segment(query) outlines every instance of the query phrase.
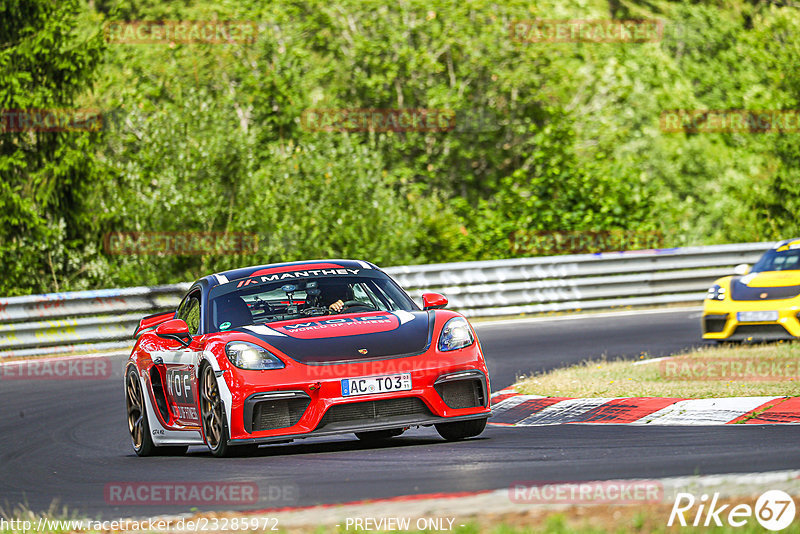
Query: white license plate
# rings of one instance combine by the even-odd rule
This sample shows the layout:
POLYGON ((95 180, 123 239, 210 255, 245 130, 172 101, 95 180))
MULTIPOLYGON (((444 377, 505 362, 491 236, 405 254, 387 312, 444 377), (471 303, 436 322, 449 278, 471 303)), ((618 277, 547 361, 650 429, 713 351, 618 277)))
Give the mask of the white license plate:
POLYGON ((397 391, 412 390, 411 378, 410 373, 404 373, 400 374, 359 378, 346 378, 341 380, 342 397, 370 394, 376 394, 397 391))
POLYGON ((779 311, 750 311, 746 312, 737 312, 737 320, 740 322, 760 322, 777 321, 779 317, 779 311))

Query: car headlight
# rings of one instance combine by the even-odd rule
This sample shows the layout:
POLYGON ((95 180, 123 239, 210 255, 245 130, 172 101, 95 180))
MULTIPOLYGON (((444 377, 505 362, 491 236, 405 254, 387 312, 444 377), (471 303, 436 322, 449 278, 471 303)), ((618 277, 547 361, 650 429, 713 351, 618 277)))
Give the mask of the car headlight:
POLYGON ((726 293, 726 289, 717 284, 716 284, 709 288, 706 296, 706 300, 720 300, 718 301, 724 300, 726 293))
POLYGON ((249 370, 263 370, 280 369, 286 366, 281 360, 264 348, 252 343, 239 341, 228 342, 225 348, 226 355, 230 362, 237 368, 249 370))
POLYGON ((463 348, 469 346, 474 343, 474 337, 466 319, 460 317, 456 317, 447 321, 440 335, 437 348, 441 351, 449 351, 463 348))

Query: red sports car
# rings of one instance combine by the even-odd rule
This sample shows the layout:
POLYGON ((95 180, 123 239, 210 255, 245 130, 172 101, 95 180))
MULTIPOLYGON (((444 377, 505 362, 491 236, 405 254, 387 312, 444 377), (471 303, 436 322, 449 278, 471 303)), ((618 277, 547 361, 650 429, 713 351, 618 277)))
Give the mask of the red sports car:
POLYGON ((207 445, 216 457, 244 452, 264 443, 287 442, 297 438, 353 433, 361 440, 382 440, 397 436, 410 427, 434 425, 441 436, 451 441, 480 435, 491 412, 488 373, 475 331, 461 314, 444 309, 448 300, 435 293, 424 294, 422 311, 390 276, 368 261, 328 260, 277 264, 244 268, 207 276, 193 284, 176 311, 143 317, 135 333, 137 340, 126 367, 125 390, 128 424, 135 452, 140 456, 184 452, 191 445, 207 445))

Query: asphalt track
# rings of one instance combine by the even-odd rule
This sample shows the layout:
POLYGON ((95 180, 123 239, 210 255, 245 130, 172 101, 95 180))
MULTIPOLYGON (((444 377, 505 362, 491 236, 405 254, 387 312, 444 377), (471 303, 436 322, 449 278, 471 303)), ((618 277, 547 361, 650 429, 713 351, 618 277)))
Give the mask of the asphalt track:
MULTIPOLYGON (((22 502, 36 512, 48 509, 54 501, 92 517, 145 517, 157 514, 188 512, 188 505, 108 505, 104 493, 107 484, 138 482, 253 482, 258 485, 259 502, 242 506, 222 505, 195 508, 254 509, 309 505, 427 493, 471 491, 502 488, 519 481, 569 481, 623 478, 647 478, 792 469, 800 468, 800 426, 641 427, 590 425, 563 425, 521 428, 491 427, 479 438, 457 443, 442 442, 433 429, 412 430, 388 444, 372 448, 350 438, 303 440, 290 444, 261 447, 255 455, 245 458, 216 459, 198 446, 182 457, 137 458, 131 450, 125 424, 121 379, 123 358, 116 358, 112 379, 88 381, 40 381, 0 380, 0 508, 7 510, 22 502)), ((478 331, 490 367, 494 391, 511 384, 517 374, 549 369, 599 356, 638 359, 642 352, 657 356, 700 345, 697 311, 667 311, 655 314, 597 315, 566 320, 527 321, 478 325, 478 331)))

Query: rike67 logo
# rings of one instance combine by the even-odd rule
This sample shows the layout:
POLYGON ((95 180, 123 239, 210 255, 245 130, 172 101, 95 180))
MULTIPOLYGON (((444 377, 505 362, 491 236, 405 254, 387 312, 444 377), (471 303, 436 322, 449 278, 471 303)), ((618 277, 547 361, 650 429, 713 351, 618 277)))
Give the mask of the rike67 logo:
POLYGON ((678 493, 667 523, 668 528, 674 525, 687 526, 716 526, 721 527, 725 524, 735 527, 745 526, 754 517, 759 524, 764 528, 771 531, 779 531, 789 526, 795 518, 796 509, 794 500, 789 494, 780 490, 768 490, 757 499, 754 508, 747 504, 719 504, 719 493, 714 493, 709 501, 709 495, 704 494, 698 499, 690 493, 678 493))

